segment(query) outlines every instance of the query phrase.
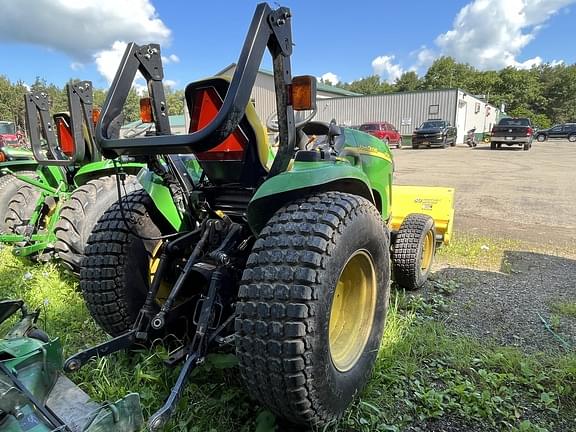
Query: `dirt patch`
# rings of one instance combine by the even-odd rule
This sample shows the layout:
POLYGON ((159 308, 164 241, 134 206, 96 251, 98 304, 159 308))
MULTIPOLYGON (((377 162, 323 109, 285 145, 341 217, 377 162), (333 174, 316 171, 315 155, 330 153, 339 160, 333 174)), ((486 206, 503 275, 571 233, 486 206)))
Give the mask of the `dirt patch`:
POLYGON ((564 350, 566 345, 576 348, 576 316, 563 316, 555 311, 554 305, 576 303, 576 263, 573 259, 532 252, 506 251, 502 260, 500 271, 485 271, 468 268, 447 266, 435 272, 433 283, 440 283, 444 280, 452 280, 458 284, 458 288, 449 296, 450 304, 446 319, 448 329, 457 333, 483 339, 489 339, 500 345, 516 346, 527 352, 545 351, 556 352, 564 350))

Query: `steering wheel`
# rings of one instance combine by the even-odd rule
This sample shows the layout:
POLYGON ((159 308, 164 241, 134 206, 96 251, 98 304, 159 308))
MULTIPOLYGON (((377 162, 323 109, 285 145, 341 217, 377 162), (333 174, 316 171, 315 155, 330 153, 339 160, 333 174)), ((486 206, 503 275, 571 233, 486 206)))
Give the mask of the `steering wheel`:
MULTIPOLYGON (((278 126, 277 113, 273 112, 266 120, 266 125, 267 129, 273 132, 279 132, 278 126)), ((300 121, 295 123, 295 128, 298 129, 302 127, 307 123, 313 119, 317 113, 317 109, 313 109, 307 117, 300 121)))

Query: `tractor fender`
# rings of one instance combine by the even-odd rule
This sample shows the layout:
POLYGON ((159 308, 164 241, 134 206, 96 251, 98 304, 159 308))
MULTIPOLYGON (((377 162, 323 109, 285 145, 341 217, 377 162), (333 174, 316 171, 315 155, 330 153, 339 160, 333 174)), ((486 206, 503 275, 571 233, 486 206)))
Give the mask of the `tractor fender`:
POLYGON ((137 176, 139 182, 151 198, 158 210, 176 231, 180 230, 183 224, 183 218, 175 203, 169 188, 164 184, 160 176, 147 169, 142 169, 137 176))
POLYGON ((257 236, 275 212, 288 203, 309 194, 328 191, 340 191, 364 197, 377 206, 378 205, 372 191, 368 177, 359 169, 347 163, 333 162, 296 162, 291 170, 272 177, 265 181, 258 189, 248 205, 247 216, 249 225, 254 234, 257 236))
MULTIPOLYGON (((100 161, 89 163, 81 167, 76 173, 74 177, 74 182, 77 187, 84 185, 90 180, 97 178, 116 174, 117 170, 113 160, 103 160, 100 161)), ((123 171, 128 174, 133 174, 135 175, 146 165, 142 163, 130 162, 117 162, 116 165, 123 171)))

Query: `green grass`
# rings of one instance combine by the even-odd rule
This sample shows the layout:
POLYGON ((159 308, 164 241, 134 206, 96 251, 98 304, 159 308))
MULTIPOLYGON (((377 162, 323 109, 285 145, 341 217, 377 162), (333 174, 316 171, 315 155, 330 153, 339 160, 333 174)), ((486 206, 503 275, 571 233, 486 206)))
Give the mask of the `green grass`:
POLYGON ((555 303, 551 305, 552 311, 562 316, 573 318, 576 318, 576 302, 561 302, 555 303))
MULTIPOLYGON (((465 337, 456 337, 448 333, 441 319, 448 300, 446 296, 460 287, 454 281, 443 281, 428 297, 393 294, 382 345, 372 380, 360 398, 337 424, 328 426, 325 431, 400 431, 411 425, 426 430, 428 422, 450 420, 465 431, 467 425, 482 425, 484 430, 536 431, 568 429, 576 415, 576 355, 524 354, 516 349, 498 347, 465 337)), ((12 256, 8 247, 0 250, 0 298, 24 298, 32 308, 42 308, 42 324, 50 334, 61 338, 67 355, 83 347, 107 339, 90 317, 77 288, 77 283, 53 265, 34 265, 12 256)), ((222 354, 211 357, 191 378, 173 421, 166 430, 183 431, 250 431, 265 432, 278 430, 274 416, 248 398, 229 355, 222 354)), ((96 400, 115 400, 130 392, 140 392, 146 417, 160 407, 177 375, 177 369, 167 369, 162 362, 168 355, 160 343, 153 348, 129 354, 119 353, 90 363, 71 378, 96 400)), ((461 264, 477 260, 495 267, 511 243, 488 242, 484 239, 458 240, 440 251, 440 259, 461 264)))

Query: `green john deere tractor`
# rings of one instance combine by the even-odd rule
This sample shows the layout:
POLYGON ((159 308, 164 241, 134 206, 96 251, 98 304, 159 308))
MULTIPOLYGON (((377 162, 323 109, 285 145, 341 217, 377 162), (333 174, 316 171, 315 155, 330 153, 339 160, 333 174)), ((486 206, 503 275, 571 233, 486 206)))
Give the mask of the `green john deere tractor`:
MULTIPOLYGON (((170 135, 159 45, 128 45, 104 105, 95 133, 99 148, 105 158, 146 157, 148 166, 138 175, 143 188, 128 194, 104 213, 89 237, 80 275, 81 290, 94 320, 114 339, 75 354, 65 362, 65 371, 76 371, 91 359, 148 342, 167 332, 185 332, 169 359, 171 365, 181 364, 179 376, 163 407, 148 420, 150 430, 162 429, 175 409, 189 375, 212 349, 235 349, 244 383, 252 396, 279 416, 297 424, 322 425, 339 418, 368 381, 382 338, 388 304, 392 265, 398 282, 410 289, 421 285, 430 269, 436 244, 444 240, 435 230, 434 218, 423 214, 409 214, 393 229, 392 186, 393 163, 390 150, 382 141, 362 132, 312 120, 316 102, 316 79, 309 76, 292 77, 290 60, 292 52, 291 15, 289 8, 272 9, 265 3, 258 5, 232 79, 211 78, 189 84, 184 92, 190 117, 189 135, 170 135), (155 127, 154 136, 119 139, 113 137, 131 85, 138 71, 147 81, 155 127), (273 59, 277 120, 267 125, 278 132, 278 149, 272 153, 264 128, 250 100, 259 65, 267 47, 273 59), (187 168, 186 161, 193 154, 197 169, 187 168), (295 110, 310 114, 296 123, 295 110)), ((436 201, 427 199, 425 204, 430 210, 436 201)), ((425 201, 411 197, 420 206, 425 201)))
POLYGON ((48 95, 44 92, 30 92, 25 97, 25 103, 28 133, 37 168, 34 172, 16 172, 10 177, 17 180, 11 190, 3 189, 7 197, 0 211, 2 222, 0 241, 14 244, 14 254, 21 256, 30 256, 40 259, 50 259, 55 253, 67 268, 78 274, 84 246, 93 227, 100 216, 118 197, 114 174, 115 164, 120 163, 125 173, 129 174, 126 183, 128 192, 137 187, 136 174, 143 165, 135 162, 103 160, 94 142, 94 128, 92 100, 92 85, 90 81, 81 81, 67 85, 69 112, 50 116, 48 95))

